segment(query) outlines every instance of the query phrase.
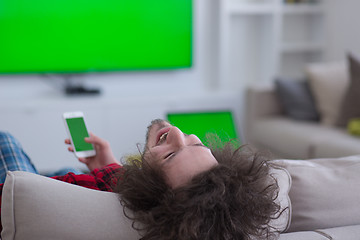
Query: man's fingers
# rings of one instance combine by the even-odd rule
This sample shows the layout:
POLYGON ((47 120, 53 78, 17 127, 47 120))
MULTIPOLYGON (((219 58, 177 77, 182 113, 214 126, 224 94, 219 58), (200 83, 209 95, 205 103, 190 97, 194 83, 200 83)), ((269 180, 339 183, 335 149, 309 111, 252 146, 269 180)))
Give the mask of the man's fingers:
POLYGON ((79 162, 86 164, 88 163, 88 159, 86 158, 78 158, 79 162))
POLYGON ((90 133, 90 137, 86 138, 85 139, 86 142, 94 144, 101 145, 101 146, 106 145, 106 141, 90 132, 89 135, 90 133))
POLYGON ((72 147, 68 147, 68 151, 73 152, 74 152, 74 149, 72 147))
POLYGON ((71 144, 71 143, 70 139, 65 139, 65 143, 67 144, 71 144))

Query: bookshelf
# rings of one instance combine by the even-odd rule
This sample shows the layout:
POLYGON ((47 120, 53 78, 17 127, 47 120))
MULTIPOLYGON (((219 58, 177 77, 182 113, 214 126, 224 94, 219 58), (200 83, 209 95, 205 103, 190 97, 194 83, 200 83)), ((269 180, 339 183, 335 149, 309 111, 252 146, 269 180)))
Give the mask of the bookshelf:
POLYGON ((291 78, 300 78, 304 76, 304 68, 308 63, 316 61, 321 61, 324 49, 324 10, 322 0, 312 1, 299 1, 292 3, 282 0, 218 0, 219 18, 219 88, 240 88, 250 83, 259 82, 271 82, 275 77, 280 76, 291 78))

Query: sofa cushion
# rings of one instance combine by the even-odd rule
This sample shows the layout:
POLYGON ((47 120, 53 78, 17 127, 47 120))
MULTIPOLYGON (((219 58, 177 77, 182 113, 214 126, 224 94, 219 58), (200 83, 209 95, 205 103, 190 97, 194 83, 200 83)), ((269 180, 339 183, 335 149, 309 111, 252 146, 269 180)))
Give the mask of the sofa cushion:
POLYGON ((360 138, 348 134, 345 129, 330 127, 314 122, 295 121, 285 117, 265 117, 260 120, 254 121, 251 133, 253 139, 252 143, 258 147, 264 149, 270 149, 273 154, 279 158, 286 158, 305 159, 321 157, 329 157, 333 158, 360 154, 360 138))
POLYGON ((285 233, 281 234, 279 240, 333 240, 317 232, 313 231, 301 231, 303 232, 299 232, 285 233))
POLYGON ((323 124, 332 126, 336 124, 342 100, 348 86, 349 80, 347 66, 345 63, 316 63, 316 64, 307 65, 306 69, 311 89, 313 93, 316 105, 320 115, 321 121, 323 124))
POLYGON ((346 129, 333 128, 329 128, 328 131, 324 132, 321 136, 316 138, 313 142, 313 157, 315 158, 340 157, 360 154, 360 138, 356 136, 353 136, 347 133, 346 129))
POLYGON ((254 121, 251 133, 252 134, 253 144, 263 149, 271 149, 271 151, 275 156, 283 158, 297 158, 306 159, 312 157, 313 151, 312 147, 314 141, 324 133, 328 131, 328 128, 315 122, 295 121, 285 117, 265 117, 260 120, 254 121))
POLYGON ((354 225, 350 226, 346 226, 326 229, 322 229, 311 231, 304 231, 288 233, 281 234, 279 240, 358 240, 360 235, 360 225, 354 225))
POLYGON ((342 158, 303 160, 278 160, 279 163, 288 170, 292 178, 292 186, 289 194, 292 205, 292 217, 289 232, 311 230, 328 228, 351 225, 360 225, 360 210, 359 206, 360 192, 360 156, 351 156, 342 158))
POLYGON ((1 213, 3 229, 1 235, 3 240, 27 239, 28 240, 62 240, 66 239, 79 240, 97 240, 101 239, 126 240, 132 240, 139 239, 138 233, 132 229, 130 221, 125 217, 117 196, 115 193, 97 191, 77 186, 31 173, 23 172, 8 172, 2 195, 2 209, 1 213))
POLYGON ((348 58, 350 71, 350 84, 345 94, 341 107, 337 121, 337 125, 344 127, 348 124, 349 120, 360 117, 360 109, 359 105, 360 101, 360 60, 353 55, 349 54, 348 58))
POLYGON ((276 79, 275 84, 275 88, 276 92, 285 111, 286 115, 295 120, 312 121, 318 121, 319 117, 309 85, 307 80, 278 79, 276 79))
POLYGON ((323 229, 317 230, 318 233, 323 234, 323 235, 328 237, 329 240, 358 240, 360 237, 360 225, 350 225, 352 226, 334 227, 336 228, 323 229))

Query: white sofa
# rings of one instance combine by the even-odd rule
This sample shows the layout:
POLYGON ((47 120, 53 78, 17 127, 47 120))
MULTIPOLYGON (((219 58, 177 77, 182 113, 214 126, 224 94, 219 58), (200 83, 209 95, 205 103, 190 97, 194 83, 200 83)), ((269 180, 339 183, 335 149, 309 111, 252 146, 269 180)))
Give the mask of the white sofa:
MULTIPOLYGON (((79 240, 96 240, 101 239, 132 240, 139 239, 140 235, 131 228, 131 222, 123 215, 123 211, 116 194, 91 190, 26 172, 9 172, 4 187, 2 197, 2 210, 1 214, 3 229, 1 236, 3 240, 50 240, 62 240, 66 239, 79 240)), ((360 155, 346 158, 303 160, 275 160, 284 167, 276 176, 281 188, 279 199, 283 206, 288 208, 287 214, 277 223, 280 228, 284 228, 286 232, 279 235, 281 240, 330 240, 358 240, 360 235, 360 209, 358 202, 360 195, 360 155)))
POLYGON ((265 149, 270 151, 276 156, 283 158, 300 159, 323 158, 331 158, 354 155, 360 154, 360 137, 356 137, 347 133, 346 129, 324 124, 317 122, 293 120, 285 115, 278 97, 276 93, 274 85, 254 85, 247 88, 246 99, 246 121, 245 134, 247 142, 252 144, 260 149, 265 149))

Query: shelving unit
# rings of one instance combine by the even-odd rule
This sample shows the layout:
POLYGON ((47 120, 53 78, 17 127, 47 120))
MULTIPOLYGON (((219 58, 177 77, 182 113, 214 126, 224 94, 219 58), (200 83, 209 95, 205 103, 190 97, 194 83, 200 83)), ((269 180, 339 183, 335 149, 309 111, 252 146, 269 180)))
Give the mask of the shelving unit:
POLYGON ((323 10, 323 9, 322 5, 319 5, 319 3, 309 3, 291 4, 285 4, 287 3, 283 4, 283 13, 286 14, 322 14, 323 10))
POLYGON ((300 3, 292 4, 286 3, 282 0, 219 0, 219 18, 220 16, 219 33, 219 67, 219 87, 224 88, 240 88, 249 83, 260 82, 270 82, 278 76, 293 78, 300 78, 304 76, 304 67, 310 62, 321 61, 324 49, 324 35, 323 31, 324 27, 324 12, 322 0, 310 3, 300 3))
POLYGON ((271 13, 275 11, 275 7, 271 4, 261 4, 261 6, 258 5, 245 3, 245 4, 234 5, 230 5, 230 6, 227 10, 229 14, 264 14, 271 13))

